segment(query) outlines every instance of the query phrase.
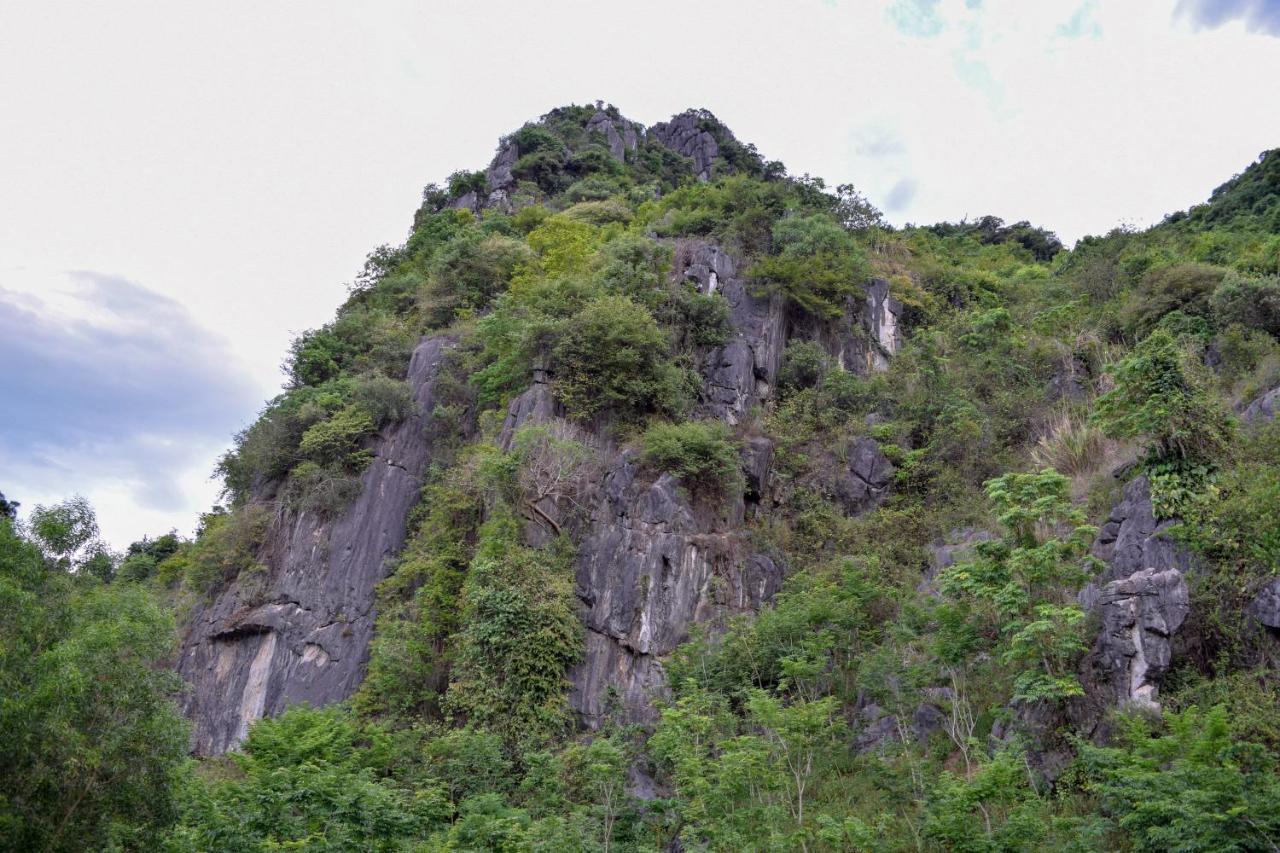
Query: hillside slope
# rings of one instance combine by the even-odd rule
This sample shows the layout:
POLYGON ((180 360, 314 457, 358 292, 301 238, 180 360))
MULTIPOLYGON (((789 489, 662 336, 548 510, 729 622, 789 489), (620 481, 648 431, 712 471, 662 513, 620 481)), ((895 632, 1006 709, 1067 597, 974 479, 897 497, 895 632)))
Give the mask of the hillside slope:
POLYGON ((202 771, 186 781, 165 837, 173 849, 335 849, 1268 850, 1280 840, 1280 424, 1280 153, 1269 151, 1201 204, 1150 229, 1087 237, 1069 251, 1046 229, 996 218, 895 230, 853 188, 790 175, 701 110, 646 128, 600 104, 560 108, 502 138, 490 166, 427 188, 405 244, 375 249, 332 324, 300 336, 290 353, 288 385, 220 462, 228 501, 142 578, 180 613, 184 701, 202 771))

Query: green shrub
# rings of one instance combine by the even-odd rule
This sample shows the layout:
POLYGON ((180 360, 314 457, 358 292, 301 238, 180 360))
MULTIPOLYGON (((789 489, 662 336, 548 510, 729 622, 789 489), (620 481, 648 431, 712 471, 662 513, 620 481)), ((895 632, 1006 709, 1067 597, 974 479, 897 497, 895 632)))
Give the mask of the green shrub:
POLYGON ((403 420, 413 411, 414 403, 411 392, 407 383, 384 376, 374 375, 362 377, 358 380, 351 394, 351 401, 370 416, 376 428, 403 420))
POLYGON ((571 554, 563 543, 545 551, 518 546, 514 520, 500 517, 486 524, 462 589, 460 630, 455 637, 456 658, 444 704, 450 716, 487 728, 514 743, 539 744, 565 731, 569 725, 567 668, 579 658, 582 648, 581 624, 577 617, 571 554))
POLYGON ((1116 387, 1098 399, 1093 419, 1110 437, 1119 439, 1142 438, 1147 444, 1148 454, 1154 459, 1174 458, 1212 461, 1219 455, 1230 435, 1233 420, 1208 389, 1208 379, 1197 359, 1168 331, 1156 330, 1109 370, 1116 387))
POLYGON ((361 488, 361 477, 342 470, 324 467, 308 459, 294 467, 290 473, 284 492, 284 498, 287 505, 296 511, 313 512, 326 517, 335 516, 347 507, 359 496, 361 488))
POLYGON ((563 214, 571 220, 583 222, 597 226, 603 226, 612 223, 627 223, 631 221, 633 214, 630 208, 625 202, 614 199, 580 202, 567 209, 563 214))
POLYGON ((462 311, 477 311, 488 305, 493 298, 507 288, 515 271, 533 261, 533 253, 523 241, 500 235, 486 235, 478 232, 468 238, 451 240, 435 257, 429 285, 423 299, 423 307, 429 321, 435 326, 446 326, 462 311))
POLYGON ((1210 314, 1210 298, 1224 278, 1225 270, 1199 263, 1184 263, 1155 269, 1145 273, 1120 312, 1120 324, 1134 337, 1141 338, 1153 329, 1162 317, 1172 311, 1179 310, 1189 315, 1207 318, 1210 314))
POLYGON ((1236 324, 1265 332, 1274 337, 1280 337, 1280 276, 1275 275, 1256 278, 1246 277, 1231 271, 1212 294, 1211 302, 1213 310, 1221 325, 1236 324))
POLYGON ((668 340, 649 312, 625 297, 609 295, 595 299, 567 321, 552 350, 555 392, 572 418, 587 419, 610 410, 629 420, 647 412, 676 410, 680 407, 678 377, 666 357, 668 340))
POLYGON ((260 504, 248 504, 226 512, 213 512, 202 515, 200 533, 181 561, 185 564, 187 586, 200 593, 208 593, 257 564, 257 556, 271 522, 272 515, 268 508, 260 504))
POLYGON ((1280 836, 1280 776, 1276 775, 1275 758, 1256 745, 1232 740, 1225 710, 1218 706, 1204 713, 1193 707, 1181 713, 1164 715, 1168 733, 1154 733, 1150 722, 1139 714, 1123 719, 1121 746, 1101 748, 1081 743, 1082 757, 1098 781, 1095 786, 1104 808, 1112 816, 1136 851, 1265 850, 1274 846, 1274 839, 1280 836))
POLYGON ((782 291, 804 310, 822 317, 837 318, 844 314, 846 299, 859 293, 869 273, 864 257, 850 235, 837 223, 828 216, 820 214, 782 218, 772 228, 772 238, 776 253, 760 259, 750 269, 751 278, 782 291))
POLYGON ((564 196, 567 201, 575 204, 581 202, 605 200, 622 192, 621 184, 614 178, 599 174, 593 174, 578 181, 570 186, 565 192, 564 196))
POLYGON ((784 393, 816 387, 821 383, 829 368, 827 353, 818 343, 810 341, 798 341, 789 344, 784 352, 782 364, 779 370, 777 379, 779 390, 784 393))
POLYGON ((736 445, 727 426, 720 421, 689 421, 681 423, 658 423, 649 427, 642 436, 643 456, 647 463, 677 477, 692 489, 723 493, 729 492, 740 481, 740 459, 736 445))
POLYGON ((329 465, 355 472, 362 470, 372 458, 371 452, 362 448, 362 444, 375 430, 375 422, 368 412, 360 406, 348 405, 336 412, 328 418, 311 426, 303 433, 299 442, 299 452, 306 458, 323 465, 329 465))

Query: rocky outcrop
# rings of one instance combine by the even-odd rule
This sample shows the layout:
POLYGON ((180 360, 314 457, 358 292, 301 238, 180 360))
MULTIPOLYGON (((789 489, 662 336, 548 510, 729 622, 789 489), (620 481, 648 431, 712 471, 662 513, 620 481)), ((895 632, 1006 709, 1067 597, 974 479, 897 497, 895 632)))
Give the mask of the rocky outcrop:
POLYGON ((597 727, 611 711, 626 723, 653 723, 656 718, 653 702, 665 687, 662 659, 687 638, 694 623, 716 627, 732 614, 756 611, 776 593, 783 571, 767 556, 753 551, 743 533, 717 531, 714 521, 700 518, 675 479, 665 474, 653 480, 643 477, 633 452, 622 452, 605 473, 581 544, 576 569, 576 583, 586 635, 584 660, 570 672, 570 704, 587 727, 597 727))
POLYGON ((700 414, 724 420, 731 424, 737 424, 752 405, 766 398, 772 392, 786 341, 786 312, 782 296, 755 296, 750 293, 734 259, 713 242, 697 239, 677 241, 673 277, 693 282, 703 294, 721 294, 729 304, 733 337, 725 346, 713 348, 704 358, 701 367, 703 384, 700 414))
POLYGON ((491 207, 503 208, 508 204, 512 190, 516 184, 513 172, 514 167, 520 155, 519 149, 514 141, 505 140, 486 172, 486 185, 487 193, 485 204, 491 207))
POLYGON ((812 340, 821 346, 835 366, 854 373, 865 374, 887 370, 891 358, 900 350, 902 345, 901 326, 902 304, 889 295, 890 285, 887 280, 876 278, 867 282, 865 296, 848 298, 841 316, 833 320, 800 313, 790 317, 789 337, 812 340))
POLYGON ((1110 582, 1101 590, 1096 606, 1101 618, 1101 631, 1087 665, 1088 683, 1114 704, 1128 704, 1159 710, 1157 701, 1159 684, 1173 657, 1173 638, 1189 613, 1189 592, 1182 572, 1174 568, 1163 569, 1146 568, 1126 578, 1110 582))
POLYGON ((1051 402, 1065 400, 1073 402, 1083 399, 1088 395, 1090 375, 1088 361, 1082 357, 1074 354, 1060 363, 1047 384, 1045 391, 1046 399, 1051 402))
POLYGON ((598 110, 587 123, 585 128, 588 133, 598 133, 604 136, 612 156, 619 161, 625 161, 627 152, 636 150, 640 136, 635 124, 620 117, 612 116, 604 110, 598 110))
POLYGON ((848 515, 858 515, 878 505, 886 495, 895 472, 895 468, 874 440, 868 437, 858 437, 849 445, 847 462, 837 473, 833 491, 838 502, 848 515))
POLYGON ((714 135, 703 128, 703 121, 697 112, 692 110, 673 117, 670 121, 659 123, 650 128, 649 133, 663 145, 681 155, 693 161, 695 173, 700 181, 710 180, 714 173, 714 163, 720 152, 719 146, 714 135))
POLYGON ((1173 521, 1155 519, 1148 480, 1141 475, 1129 482, 1094 544, 1092 555, 1107 565, 1099 578, 1081 593, 1081 603, 1098 615, 1102 628, 1081 667, 1082 681, 1089 695, 1102 705, 1127 704, 1156 708, 1160 679, 1168 668, 1176 647, 1176 634, 1189 612, 1189 595, 1184 575, 1192 566, 1191 554, 1167 535, 1173 521))
POLYGON ((1251 602, 1248 608, 1249 612, 1261 625, 1274 630, 1280 630, 1280 577, 1269 582, 1260 589, 1251 602))
POLYGON ((889 359, 899 351, 902 345, 900 320, 903 308, 901 303, 890 296, 890 286, 888 280, 874 278, 867 287, 866 308, 863 314, 863 323, 871 339, 872 346, 869 351, 868 366, 869 370, 882 371, 888 368, 889 359))
POLYGON ((1241 419, 1248 424, 1254 424, 1261 423, 1275 419, 1277 414, 1280 410, 1280 385, 1261 395, 1249 403, 1242 412, 1241 419))
POLYGON ((374 618, 375 585, 385 577, 387 559, 404 547, 408 512, 417 500, 433 446, 426 416, 434 409, 435 379, 451 341, 440 337, 424 340, 413 354, 407 377, 417 405, 413 415, 384 429, 373 445, 374 458, 363 475, 360 496, 336 519, 328 520, 310 512, 279 512, 260 556, 267 574, 235 579, 196 614, 181 646, 177 670, 189 685, 184 709, 193 722, 193 749, 201 755, 219 754, 241 743, 252 720, 277 714, 296 702, 322 705, 340 701, 353 694, 364 675, 374 618))
MULTIPOLYGON (((1152 568, 1161 571, 1172 568, 1184 572, 1192 566, 1191 554, 1168 534, 1177 521, 1168 519, 1156 520, 1151 500, 1149 482, 1145 476, 1137 476, 1124 487, 1121 501, 1114 507, 1099 533, 1090 553, 1107 566, 1096 582, 1100 584, 1128 577, 1141 569, 1152 568)), ((1083 593, 1082 603, 1089 607, 1098 587, 1093 585, 1083 593)))

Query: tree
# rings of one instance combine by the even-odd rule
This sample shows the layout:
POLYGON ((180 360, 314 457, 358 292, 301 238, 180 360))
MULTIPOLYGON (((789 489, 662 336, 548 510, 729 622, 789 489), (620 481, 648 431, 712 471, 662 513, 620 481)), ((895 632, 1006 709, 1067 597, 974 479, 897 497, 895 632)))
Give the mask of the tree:
POLYGON ((1109 437, 1120 439, 1140 438, 1147 443, 1148 461, 1207 462, 1218 456, 1229 438, 1233 424, 1231 417, 1208 388, 1208 378, 1187 349, 1168 331, 1158 328, 1109 370, 1116 386, 1098 399, 1093 418, 1109 437))
POLYGON ((85 498, 78 495, 52 506, 37 505, 32 512, 29 524, 32 534, 50 561, 64 570, 70 570, 78 567, 95 553, 94 547, 99 531, 95 512, 85 498))
POLYGON ((604 411, 614 411, 631 418, 647 412, 669 410, 677 405, 677 379, 673 374, 674 368, 664 357, 667 350, 667 338, 647 310, 622 295, 605 295, 594 300, 567 321, 552 352, 555 392, 573 418, 586 420, 604 411))
POLYGON ((986 482, 987 497, 1005 533, 1002 538, 976 544, 974 559, 951 566, 941 577, 940 589, 958 608, 959 623, 938 635, 944 658, 955 663, 971 653, 972 631, 1000 636, 1000 660, 1016 669, 1013 698, 1018 701, 1057 700, 1083 693, 1071 667, 1077 654, 1085 649, 1079 632, 1085 615, 1074 599, 1074 592, 1088 576, 1080 562, 1097 530, 1083 524, 1083 513, 1070 502, 1068 478, 1050 469, 1037 473, 1011 473, 986 482))
MULTIPOLYGON (((174 623, 146 589, 137 585, 103 585, 83 575, 50 570, 41 548, 18 537, 7 518, 0 521, 0 729, 0 848, 16 850, 156 849, 159 834, 175 815, 174 794, 188 746, 186 728, 173 700, 179 681, 163 663, 172 653, 174 623)), ((77 511, 48 517, 83 522, 82 506, 77 511)), ((79 537, 56 540, 64 547, 79 537)))
POLYGON ((1103 805, 1138 851, 1185 853, 1204 850, 1227 851, 1272 851, 1280 834, 1280 782, 1274 757, 1259 745, 1235 741, 1230 735, 1226 711, 1220 706, 1203 713, 1193 706, 1180 713, 1165 713, 1166 733, 1157 733, 1148 719, 1136 714, 1122 719, 1120 746, 1097 747, 1081 742, 1082 763, 1090 770, 1103 805))
POLYGON ((3 493, 0 493, 0 517, 6 517, 10 519, 16 519, 17 513, 20 503, 16 501, 6 500, 3 493))

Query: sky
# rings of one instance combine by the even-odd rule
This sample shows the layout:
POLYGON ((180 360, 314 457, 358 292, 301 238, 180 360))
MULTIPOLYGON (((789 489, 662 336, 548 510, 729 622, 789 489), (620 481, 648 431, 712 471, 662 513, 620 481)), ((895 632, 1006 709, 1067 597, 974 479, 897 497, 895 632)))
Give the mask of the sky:
POLYGON ((1267 91, 1280 79, 1280 0, 779 0, 378 2, 122 0, 118 3, 0 0, 0 492, 29 508, 80 493, 96 506, 104 537, 115 547, 174 528, 187 535, 219 494, 211 473, 218 457, 282 385, 280 366, 293 335, 328 321, 370 249, 403 241, 424 185, 487 164, 501 135, 560 104, 605 101, 648 125, 691 107, 709 108, 740 137, 796 173, 856 184, 896 225, 996 215, 1049 227, 1067 242, 1123 224, 1146 226, 1197 202, 1280 140, 1280 115, 1267 91))

